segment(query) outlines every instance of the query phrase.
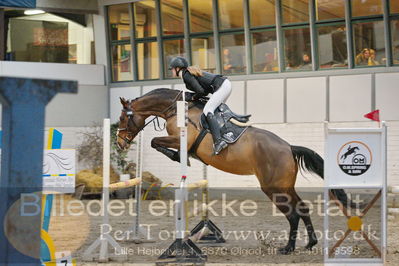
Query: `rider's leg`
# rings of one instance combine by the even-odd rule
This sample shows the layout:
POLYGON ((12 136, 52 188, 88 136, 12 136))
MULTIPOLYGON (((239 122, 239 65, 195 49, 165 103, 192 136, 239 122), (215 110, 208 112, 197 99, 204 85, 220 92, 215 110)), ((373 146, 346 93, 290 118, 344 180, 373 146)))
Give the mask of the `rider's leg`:
POLYGON ((212 94, 210 98, 206 104, 203 110, 203 112, 206 117, 209 112, 213 114, 215 109, 222 103, 223 103, 227 100, 230 95, 232 91, 231 82, 227 79, 226 79, 218 90, 212 94))
POLYGON ((231 82, 226 79, 221 86, 211 97, 205 106, 203 111, 206 117, 213 137, 214 145, 214 152, 216 155, 220 153, 221 150, 227 147, 227 143, 223 140, 222 140, 219 126, 214 116, 214 111, 221 103, 225 102, 231 93, 231 82))
POLYGON ((220 151, 226 147, 227 147, 227 143, 221 138, 221 134, 219 125, 216 119, 215 118, 213 113, 209 112, 206 117, 213 139, 214 145, 214 154, 217 155, 221 152, 220 151))

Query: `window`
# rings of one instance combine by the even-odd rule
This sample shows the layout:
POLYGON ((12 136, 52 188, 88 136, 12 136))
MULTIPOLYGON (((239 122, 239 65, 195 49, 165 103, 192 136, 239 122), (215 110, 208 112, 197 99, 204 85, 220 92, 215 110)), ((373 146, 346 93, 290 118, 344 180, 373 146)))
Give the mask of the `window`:
POLYGON ((276 37, 276 33, 274 29, 272 30, 252 33, 252 56, 253 72, 273 72, 279 70, 278 65, 278 58, 276 37))
POLYGON ((399 1, 395 0, 390 0, 390 12, 393 13, 399 13, 399 1))
POLYGON ((6 48, 5 60, 12 61, 42 62, 57 63, 84 64, 95 63, 93 27, 91 23, 91 15, 86 19, 84 15, 76 14, 68 14, 72 19, 66 19, 61 16, 65 14, 54 15, 50 13, 46 13, 28 16, 24 15, 24 10, 5 9, 4 15, 5 21, 9 24, 4 28, 6 29, 5 36, 6 45, 0 45, 1 47, 6 48))
POLYGON ((352 17, 365 16, 380 15, 383 13, 383 9, 382 0, 352 0, 352 17))
POLYGON ((317 0, 316 3, 316 20, 327 20, 340 19, 344 19, 345 17, 345 0, 333 0, 335 1, 327 0, 317 0))
POLYGON ((319 26, 317 27, 318 39, 318 49, 319 63, 319 67, 324 69, 326 68, 347 67, 347 52, 346 35, 346 31, 345 24, 337 24, 339 25, 319 26))
POLYGON ((137 43, 137 49, 136 47, 137 56, 138 78, 140 80, 159 79, 159 65, 158 48, 158 44, 155 42, 146 42, 142 43, 137 43))
POLYGON ((220 0, 218 1, 219 5, 219 13, 220 25, 220 29, 224 29, 243 28, 244 25, 243 20, 243 0, 220 0))
POLYGON ((141 38, 156 37, 157 35, 156 19, 155 4, 155 0, 144 0, 146 1, 135 2, 135 19, 134 17, 135 24, 135 38, 141 38))
POLYGON ((131 28, 129 10, 129 4, 122 4, 118 5, 108 6, 108 18, 110 35, 111 45, 111 56, 112 76, 112 80, 116 82, 121 81, 128 81, 133 80, 132 64, 131 59, 131 46, 130 42, 131 34, 131 28))
POLYGON ((133 75, 131 67, 132 66, 131 59, 131 47, 130 43, 125 45, 118 45, 112 46, 111 53, 112 51, 112 77, 113 81, 126 81, 133 80, 133 75))
POLYGON ((165 63, 164 67, 165 77, 168 78, 173 78, 171 70, 168 69, 171 61, 174 57, 178 56, 182 56, 185 57, 184 50, 184 40, 182 39, 178 39, 174 40, 164 40, 163 44, 164 54, 164 63, 165 63))
POLYGON ((111 41, 120 41, 125 40, 130 41, 130 24, 129 9, 129 5, 127 4, 121 4, 119 5, 114 5, 109 7, 108 10, 108 16, 110 31, 110 37, 111 41))
POLYGON ((372 22, 362 22, 353 24, 354 43, 355 49, 354 48, 355 56, 355 66, 372 66, 384 64, 385 60, 386 60, 385 55, 384 32, 384 25, 383 21, 374 21, 372 22))
POLYGON ((311 48, 310 41, 310 33, 309 28, 297 28, 293 29, 288 29, 284 30, 285 48, 285 69, 288 70, 298 69, 305 70, 311 70, 312 68, 311 48))
POLYGON ((216 62, 214 42, 214 38, 209 36, 210 37, 196 37, 191 39, 192 60, 192 64, 199 66, 203 70, 208 72, 215 73, 216 71, 216 62))
MULTIPOLYGON (((171 59, 177 56, 188 57, 187 51, 190 51, 191 64, 199 66, 204 71, 229 75, 246 74, 249 70, 253 73, 267 73, 298 70, 329 69, 354 67, 362 67, 387 65, 387 61, 399 66, 399 0, 215 0, 141 0, 126 4, 108 6, 109 34, 113 81, 147 80, 172 78, 172 73, 168 69, 171 59), (352 54, 348 54, 346 8, 350 3, 350 44, 353 48, 352 54), (389 9, 388 17, 390 30, 384 29, 384 6, 387 2, 389 9), (276 19, 281 17, 276 15, 276 4, 280 5, 282 26, 277 29, 276 19), (386 58, 385 49, 391 49, 392 57, 386 58), (246 9, 249 16, 248 24, 243 22, 246 9), (310 22, 310 14, 315 14, 314 26, 310 22), (391 40, 390 48, 384 46, 387 39, 391 40), (311 40, 311 30, 315 29, 315 38, 311 40), (245 33, 249 33, 249 43, 245 42, 245 33), (135 62, 131 61, 133 51, 135 62), (219 31, 214 34, 214 27, 219 31), (387 31, 391 36, 384 36, 387 31), (214 39, 217 34, 219 41, 214 39), (185 27, 188 23, 188 33, 185 27), (132 73, 133 68, 138 73, 132 73)), ((80 54, 79 47, 68 42, 68 48, 56 47, 57 53, 47 57, 35 58, 41 53, 20 51, 16 47, 28 46, 17 42, 15 37, 10 47, 15 47, 15 51, 9 53, 8 58, 23 58, 29 60, 52 60, 73 62, 76 54, 80 54)), ((70 35, 70 24, 49 24, 47 22, 40 27, 63 29, 67 28, 70 35)), ((58 38, 64 42, 67 38, 63 35, 58 38)), ((56 32, 64 34, 65 29, 56 32)), ((21 24, 19 28, 27 27, 21 24)))
POLYGON ((221 35, 222 62, 222 74, 244 74, 246 69, 245 64, 245 43, 244 34, 236 34, 232 35, 221 35))
POLYGON ((392 44, 392 48, 393 64, 399 64, 399 20, 392 20, 391 23, 392 44))
POLYGON ((165 35, 170 35, 183 34, 184 32, 183 7, 182 0, 161 0, 162 21, 163 33, 165 35))
POLYGON ((195 0, 189 0, 188 3, 189 3, 190 17, 190 31, 194 33, 195 32, 204 32, 213 31, 212 8, 212 0, 203 0, 199 1, 195 0))
POLYGON ((298 23, 308 22, 309 20, 309 0, 281 0, 282 9, 283 15, 283 24, 298 23))
POLYGON ((275 25, 275 1, 273 0, 251 0, 249 1, 250 9, 250 23, 251 27, 264 26, 271 25, 275 25))

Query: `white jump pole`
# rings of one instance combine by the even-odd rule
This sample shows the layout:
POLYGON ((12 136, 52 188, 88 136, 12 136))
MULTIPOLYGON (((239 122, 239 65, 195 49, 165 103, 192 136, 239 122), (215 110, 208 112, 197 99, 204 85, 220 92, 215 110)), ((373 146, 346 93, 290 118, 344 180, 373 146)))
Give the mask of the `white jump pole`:
POLYGON ((102 205, 102 211, 103 219, 101 227, 101 234, 99 238, 84 252, 83 257, 84 260, 88 260, 90 261, 94 259, 93 253, 96 248, 100 246, 99 262, 106 262, 109 260, 108 247, 108 243, 112 244, 111 245, 118 254, 121 254, 121 246, 107 233, 105 235, 103 227, 109 226, 109 216, 108 212, 109 198, 110 172, 110 119, 104 119, 103 126, 103 182, 102 205))
POLYGON ((187 124, 186 120, 188 110, 187 109, 187 104, 185 98, 185 91, 183 88, 182 93, 182 101, 178 103, 177 109, 178 117, 178 127, 180 127, 180 162, 181 172, 180 189, 176 191, 177 200, 176 213, 177 216, 176 223, 177 239, 184 239, 186 232, 186 227, 185 206, 187 195, 186 197, 185 183, 187 176, 187 124))

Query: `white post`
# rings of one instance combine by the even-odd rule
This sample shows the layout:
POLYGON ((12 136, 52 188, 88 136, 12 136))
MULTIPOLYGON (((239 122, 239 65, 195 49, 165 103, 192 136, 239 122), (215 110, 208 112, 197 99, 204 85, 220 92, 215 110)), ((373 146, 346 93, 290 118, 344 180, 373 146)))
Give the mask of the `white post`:
MULTIPOLYGON (((138 136, 136 144, 137 148, 136 159, 136 178, 140 178, 141 182, 135 187, 135 207, 136 215, 134 220, 133 229, 133 241, 137 244, 142 243, 144 239, 144 241, 149 242, 153 242, 150 236, 148 231, 143 228, 140 224, 141 206, 141 195, 142 183, 143 161, 143 144, 144 140, 143 131, 141 131, 138 136)), ((130 230, 126 232, 128 236, 130 230)))
MULTIPOLYGON (((102 209, 103 217, 103 225, 109 225, 109 219, 108 215, 107 206, 109 202, 109 195, 110 173, 110 119, 104 119, 103 126, 103 188, 102 201, 103 211, 102 209)), ((106 238, 102 235, 101 240, 100 256, 99 259, 101 261, 108 261, 108 242, 106 238)))
POLYGON ((163 265, 172 263, 181 265, 181 263, 199 264, 203 265, 206 260, 206 256, 202 252, 190 239, 186 239, 186 216, 185 214, 186 210, 185 206, 188 196, 185 184, 187 173, 187 119, 188 107, 185 98, 185 89, 182 90, 183 97, 183 101, 177 101, 177 127, 180 127, 180 152, 181 176, 180 187, 175 192, 176 205, 175 210, 176 220, 175 218, 176 232, 176 239, 169 248, 165 250, 159 258, 157 265, 163 265))
POLYGON ((176 224, 176 239, 185 239, 186 228, 185 205, 186 199, 185 182, 187 175, 187 121, 186 123, 188 109, 187 104, 185 98, 185 91, 186 90, 182 89, 182 101, 177 101, 177 126, 180 127, 180 155, 181 175, 180 188, 176 192, 176 196, 175 194, 177 200, 176 205, 176 217, 177 215, 176 224))
MULTIPOLYGON (((109 226, 109 217, 108 213, 109 197, 110 173, 110 119, 104 119, 103 126, 103 182, 102 205, 102 211, 103 219, 101 227, 102 228, 105 226, 109 226)), ((118 254, 121 254, 121 247, 108 233, 104 233, 101 228, 101 234, 99 238, 89 246, 89 248, 84 252, 83 256, 83 260, 88 261, 92 261, 94 257, 93 254, 94 250, 99 246, 100 246, 99 262, 106 262, 109 260, 108 247, 108 243, 112 244, 111 245, 118 254)), ((124 258, 127 255, 123 255, 124 258)))

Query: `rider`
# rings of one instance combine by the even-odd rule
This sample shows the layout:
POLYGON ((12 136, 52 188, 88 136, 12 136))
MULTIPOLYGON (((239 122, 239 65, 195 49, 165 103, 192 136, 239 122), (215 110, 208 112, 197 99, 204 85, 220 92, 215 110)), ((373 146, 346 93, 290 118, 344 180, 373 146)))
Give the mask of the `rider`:
POLYGON ((211 93, 212 95, 203 109, 203 111, 208 123, 213 137, 214 145, 214 154, 219 154, 221 150, 227 147, 227 143, 222 139, 219 125, 214 115, 214 111, 221 103, 225 102, 230 95, 232 90, 230 81, 226 77, 206 72, 195 66, 189 66, 187 60, 182 57, 175 57, 170 64, 170 68, 173 72, 173 76, 182 78, 186 86, 186 88, 197 93, 193 96, 204 96, 211 93))

